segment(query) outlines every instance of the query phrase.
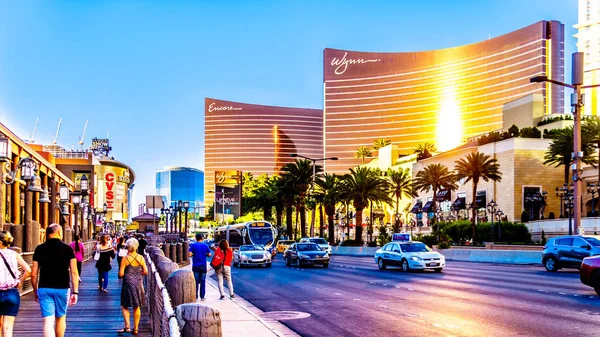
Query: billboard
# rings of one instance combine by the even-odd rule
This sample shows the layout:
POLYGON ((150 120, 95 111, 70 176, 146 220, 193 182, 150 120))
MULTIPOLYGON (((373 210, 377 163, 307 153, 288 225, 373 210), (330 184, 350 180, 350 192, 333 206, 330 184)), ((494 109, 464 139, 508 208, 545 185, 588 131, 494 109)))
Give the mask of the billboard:
POLYGON ((215 190, 215 209, 214 211, 215 221, 220 221, 226 218, 232 217, 235 219, 241 215, 242 177, 242 171, 221 171, 217 170, 215 173, 215 190))
POLYGON ((96 192, 94 198, 97 211, 101 211, 104 204, 106 203, 108 212, 112 214, 106 218, 114 220, 128 218, 128 190, 130 182, 130 174, 128 169, 116 166, 103 165, 95 166, 95 180, 96 192))

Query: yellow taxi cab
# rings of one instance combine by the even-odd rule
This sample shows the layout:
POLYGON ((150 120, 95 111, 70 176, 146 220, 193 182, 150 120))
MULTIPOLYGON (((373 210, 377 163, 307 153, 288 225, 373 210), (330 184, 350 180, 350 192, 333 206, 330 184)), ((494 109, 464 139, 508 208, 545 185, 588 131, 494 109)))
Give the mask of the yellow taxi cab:
POLYGON ((277 243, 277 248, 278 252, 283 253, 287 248, 287 247, 296 242, 293 240, 279 240, 277 243))

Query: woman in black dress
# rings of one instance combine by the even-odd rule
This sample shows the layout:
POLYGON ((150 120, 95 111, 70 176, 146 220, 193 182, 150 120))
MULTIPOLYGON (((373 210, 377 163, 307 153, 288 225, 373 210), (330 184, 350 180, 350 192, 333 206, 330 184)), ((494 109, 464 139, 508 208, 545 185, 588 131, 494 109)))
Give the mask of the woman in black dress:
POLYGON ((112 269, 111 264, 111 260, 115 258, 115 254, 114 249, 110 243, 108 234, 101 237, 100 245, 96 249, 100 254, 100 256, 96 263, 96 267, 98 270, 98 289, 106 293, 108 284, 108 272, 112 269))
POLYGON ((139 242, 134 237, 126 241, 125 246, 129 253, 123 258, 120 265, 119 276, 123 278, 121 294, 121 308, 124 320, 125 326, 119 333, 130 332, 130 313, 128 308, 133 308, 134 320, 134 328, 132 332, 134 335, 138 335, 138 328, 141 315, 141 307, 144 303, 145 295, 143 285, 143 276, 148 274, 148 270, 144 258, 136 252, 139 246, 139 242))

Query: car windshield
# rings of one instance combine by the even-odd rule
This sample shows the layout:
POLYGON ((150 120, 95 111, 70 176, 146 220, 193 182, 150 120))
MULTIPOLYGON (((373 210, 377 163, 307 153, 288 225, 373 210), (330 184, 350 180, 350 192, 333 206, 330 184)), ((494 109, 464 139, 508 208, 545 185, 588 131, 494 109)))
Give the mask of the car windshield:
POLYGON ((320 248, 315 244, 298 244, 297 246, 297 250, 300 251, 320 251, 320 248))
POLYGON ((249 228, 248 232, 252 243, 256 245, 267 245, 272 243, 274 239, 273 238, 273 234, 271 230, 271 228, 249 228))
POLYGON ((240 251, 251 251, 260 250, 264 250, 263 247, 254 245, 247 245, 243 246, 240 246, 240 251))
POLYGON ((294 242, 295 241, 280 241, 277 243, 281 244, 288 245, 294 242))
POLYGON ((325 239, 321 238, 317 238, 315 239, 310 239, 309 241, 316 244, 322 245, 327 244, 327 241, 325 239))
POLYGON ((585 239, 592 245, 599 247, 600 247, 600 240, 597 239, 592 237, 586 237, 585 239))
POLYGON ((405 244, 401 244, 402 253, 403 252, 427 252, 431 251, 425 244, 421 243, 409 243, 405 244))

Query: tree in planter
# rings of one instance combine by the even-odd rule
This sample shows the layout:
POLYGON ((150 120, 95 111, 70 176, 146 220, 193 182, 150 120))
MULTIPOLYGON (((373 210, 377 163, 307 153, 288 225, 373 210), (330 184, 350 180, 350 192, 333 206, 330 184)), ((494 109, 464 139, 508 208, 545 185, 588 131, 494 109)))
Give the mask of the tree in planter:
POLYGON ((389 195, 388 185, 387 181, 380 176, 376 171, 366 167, 359 167, 351 169, 349 174, 344 175, 344 194, 351 200, 356 212, 356 228, 355 241, 362 242, 362 213, 364 208, 368 206, 369 202, 378 202, 391 203, 392 201, 389 195))
POLYGON ((341 183, 342 183, 339 176, 335 174, 324 174, 317 182, 318 187, 316 192, 320 197, 325 208, 325 214, 327 215, 328 231, 328 236, 330 244, 335 244, 334 223, 335 208, 339 198, 341 183))
POLYGON ((366 147, 359 147, 356 152, 355 154, 355 158, 363 160, 362 161, 362 165, 366 164, 365 163, 365 158, 368 157, 372 157, 372 153, 370 149, 366 147))
MULTIPOLYGON (((473 152, 460 159, 455 162, 455 176, 457 180, 461 179, 465 179, 465 183, 472 181, 472 205, 476 206, 476 198, 477 186, 480 180, 500 182, 502 173, 500 172, 497 160, 492 158, 488 155, 478 152, 473 152)), ((477 207, 472 207, 472 215, 473 219, 472 226, 472 236, 473 242, 475 242, 476 236, 476 225, 477 207)))
MULTIPOLYGON (((426 192, 433 191, 432 209, 436 211, 436 198, 437 194, 441 189, 445 189, 451 191, 455 190, 457 186, 455 182, 454 174, 444 165, 435 163, 437 164, 430 164, 424 167, 422 171, 417 172, 414 182, 414 189, 426 192)), ((439 236, 439 225, 437 231, 439 236)))

